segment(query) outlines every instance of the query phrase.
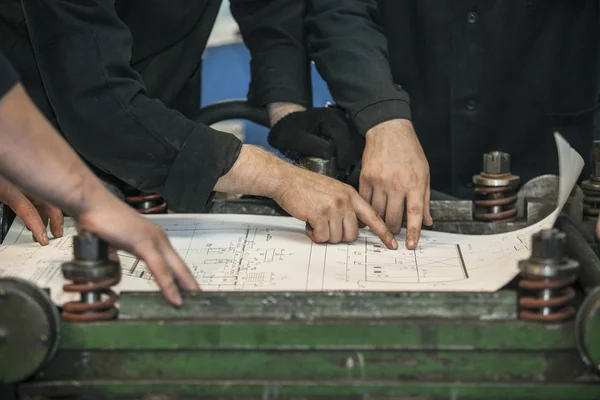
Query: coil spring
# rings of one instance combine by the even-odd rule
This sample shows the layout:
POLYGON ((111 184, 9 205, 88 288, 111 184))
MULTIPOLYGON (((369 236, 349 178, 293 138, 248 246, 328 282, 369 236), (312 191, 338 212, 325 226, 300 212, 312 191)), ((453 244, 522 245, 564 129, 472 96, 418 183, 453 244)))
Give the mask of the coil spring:
POLYGON ((115 306, 117 299, 117 294, 110 288, 120 282, 120 276, 110 278, 105 278, 91 283, 89 279, 81 280, 70 278, 74 282, 63 285, 63 291, 67 293, 81 293, 82 297, 81 302, 72 301, 64 304, 62 308, 62 315, 65 320, 75 322, 86 322, 111 320, 117 317, 118 311, 115 306), (102 296, 107 297, 102 300, 102 296))
POLYGON ((477 197, 474 201, 477 210, 475 213, 475 219, 486 222, 511 222, 516 220, 518 211, 516 205, 518 197, 512 186, 491 187, 487 186, 477 186, 474 191, 477 197), (481 209, 486 212, 480 212, 481 209))
POLYGON ((596 219, 600 213, 600 182, 597 182, 588 180, 583 182, 581 186, 584 195, 583 200, 583 214, 586 219, 596 219))
POLYGON ((539 322, 547 322, 551 323, 562 322, 571 319, 575 314, 575 307, 573 306, 576 295, 575 291, 571 285, 576 281, 576 275, 556 278, 548 278, 528 276, 524 276, 519 282, 519 287, 522 292, 519 301, 520 310, 519 317, 523 320, 539 322))
POLYGON ((132 187, 127 187, 125 190, 125 202, 142 214, 160 214, 165 213, 167 209, 167 205, 164 199, 158 194, 149 194, 143 193, 132 187))

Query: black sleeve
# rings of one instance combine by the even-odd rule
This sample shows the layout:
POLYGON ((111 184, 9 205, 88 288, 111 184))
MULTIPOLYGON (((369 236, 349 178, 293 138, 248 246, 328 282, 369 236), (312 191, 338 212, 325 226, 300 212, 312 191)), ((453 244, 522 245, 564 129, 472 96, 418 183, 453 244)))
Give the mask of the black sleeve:
POLYGON ((238 24, 245 43, 252 55, 251 68, 251 81, 248 99, 251 104, 261 107, 273 102, 289 102, 308 107, 312 106, 312 96, 309 59, 307 47, 304 21, 306 14, 306 0, 230 0, 231 11, 238 24))
POLYGON ((241 142, 234 136, 195 123, 174 110, 166 108, 161 101, 148 97, 142 79, 130 66, 132 43, 131 32, 118 16, 112 0, 22 0, 23 9, 45 89, 63 134, 75 149, 94 165, 143 191, 160 193, 168 202, 181 211, 199 212, 203 209, 218 179, 232 168, 241 148, 241 142))
POLYGON ((8 92, 12 89, 19 80, 19 76, 10 62, 4 55, 1 51, 0 54, 0 100, 8 92))
POLYGON ((315 62, 319 72, 326 82, 337 104, 349 113, 360 132, 364 134, 375 125, 395 118, 410 119, 409 95, 399 86, 394 84, 388 58, 387 41, 379 22, 376 0, 309 0, 306 22, 310 55, 315 62))

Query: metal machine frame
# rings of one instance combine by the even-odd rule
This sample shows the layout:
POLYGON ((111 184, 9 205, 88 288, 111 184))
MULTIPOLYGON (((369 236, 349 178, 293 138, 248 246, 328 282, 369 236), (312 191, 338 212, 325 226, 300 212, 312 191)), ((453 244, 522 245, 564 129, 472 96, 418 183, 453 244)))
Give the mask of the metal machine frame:
MULTIPOLYGON (((600 399, 600 263, 594 233, 594 213, 593 195, 588 191, 575 190, 557 225, 561 232, 554 232, 540 242, 520 276, 497 293, 185 293, 183 307, 176 310, 165 303, 160 293, 123 293, 118 297, 119 313, 115 320, 76 322, 65 321, 65 308, 60 316, 44 291, 26 283, 12 280, 0 280, 0 354, 11 354, 10 364, 0 359, 0 399, 134 398, 139 399, 220 398, 253 399, 354 399, 600 399), (574 315, 542 322, 529 320, 522 311, 531 309, 531 300, 539 314, 555 316, 566 307, 573 307, 574 315), (526 288, 541 283, 533 298, 526 288)), ((552 209, 558 185, 556 176, 544 176, 524 184, 518 192, 512 184, 501 186, 504 197, 497 198, 489 189, 479 201, 510 199, 516 218, 502 223, 476 221, 473 202, 447 199, 431 201, 436 230, 476 234, 497 233, 517 229, 538 221, 552 209)), ((72 261, 64 272, 73 283, 98 282, 116 271, 107 263, 101 241, 82 232, 72 261)), ((223 200, 215 199, 207 212, 285 215, 274 203, 260 197, 223 200)), ((498 181, 508 177, 502 159, 495 156, 485 179, 498 181)), ((82 292, 82 303, 97 304, 110 289, 100 285, 97 292, 82 292)), ((498 207, 481 202, 474 207, 498 207)))

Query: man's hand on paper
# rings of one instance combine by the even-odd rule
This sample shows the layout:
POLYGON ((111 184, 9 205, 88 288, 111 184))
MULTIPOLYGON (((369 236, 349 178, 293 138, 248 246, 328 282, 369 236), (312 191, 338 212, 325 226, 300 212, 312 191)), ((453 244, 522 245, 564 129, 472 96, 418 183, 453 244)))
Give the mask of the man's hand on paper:
POLYGON ((142 259, 152 273, 166 300, 172 304, 179 306, 182 302, 178 287, 192 291, 200 289, 195 278, 171 245, 167 236, 164 231, 104 190, 100 196, 92 194, 94 204, 76 216, 76 220, 81 228, 94 233, 106 241, 114 248, 124 250, 142 259))
POLYGON ((307 234, 316 243, 327 243, 352 242, 358 238, 358 220, 370 227, 389 249, 397 249, 398 245, 393 235, 387 228, 384 222, 361 196, 350 186, 328 177, 290 165, 288 171, 286 182, 273 198, 279 205, 291 215, 307 223, 307 234))
POLYGON ((298 167, 284 161, 263 149, 249 145, 243 145, 238 158, 232 168, 219 179, 214 189, 221 192, 232 193, 243 193, 251 195, 266 196, 273 199, 292 216, 307 223, 307 233, 313 241, 336 243, 341 241, 350 242, 358 238, 358 220, 371 228, 389 249, 397 249, 397 242, 383 221, 352 187, 333 179, 298 167))
POLYGON ((27 228, 32 232, 34 240, 44 246, 50 242, 47 233, 48 220, 50 223, 50 230, 55 238, 62 237, 63 233, 63 213, 57 208, 25 195, 22 191, 4 177, 0 176, 0 201, 12 209, 16 215, 22 218, 27 228))
POLYGON ((429 225, 433 224, 430 211, 429 165, 410 121, 406 120, 391 120, 378 125, 369 130, 366 135, 366 145, 362 160, 362 167, 359 185, 360 194, 375 210, 385 221, 392 233, 398 234, 401 229, 404 210, 405 205, 407 212, 407 224, 406 247, 413 250, 418 244, 422 224, 429 225))

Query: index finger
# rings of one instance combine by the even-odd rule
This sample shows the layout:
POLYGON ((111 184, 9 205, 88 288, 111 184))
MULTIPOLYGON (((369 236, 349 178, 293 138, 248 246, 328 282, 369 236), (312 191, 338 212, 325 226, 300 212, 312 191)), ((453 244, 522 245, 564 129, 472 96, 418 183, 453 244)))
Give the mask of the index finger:
POLYGON ((425 191, 425 187, 410 191, 407 195, 407 224, 406 243, 406 247, 411 250, 415 248, 419 241, 423 218, 425 191))
POLYGON ((385 223, 377 213, 361 196, 356 193, 352 194, 352 201, 355 212, 359 220, 360 220, 372 230, 382 241, 389 249, 397 250, 398 244, 394 236, 385 223))
POLYGON ((164 257, 156 249, 147 245, 134 252, 135 255, 145 262, 146 266, 152 273, 159 288, 168 302, 176 306, 182 306, 182 299, 177 286, 173 278, 173 274, 164 257))
POLYGON ((200 290, 199 284, 194 276, 181 258, 169 244, 161 243, 161 252, 171 270, 175 276, 179 284, 183 289, 188 290, 196 291, 200 290))

